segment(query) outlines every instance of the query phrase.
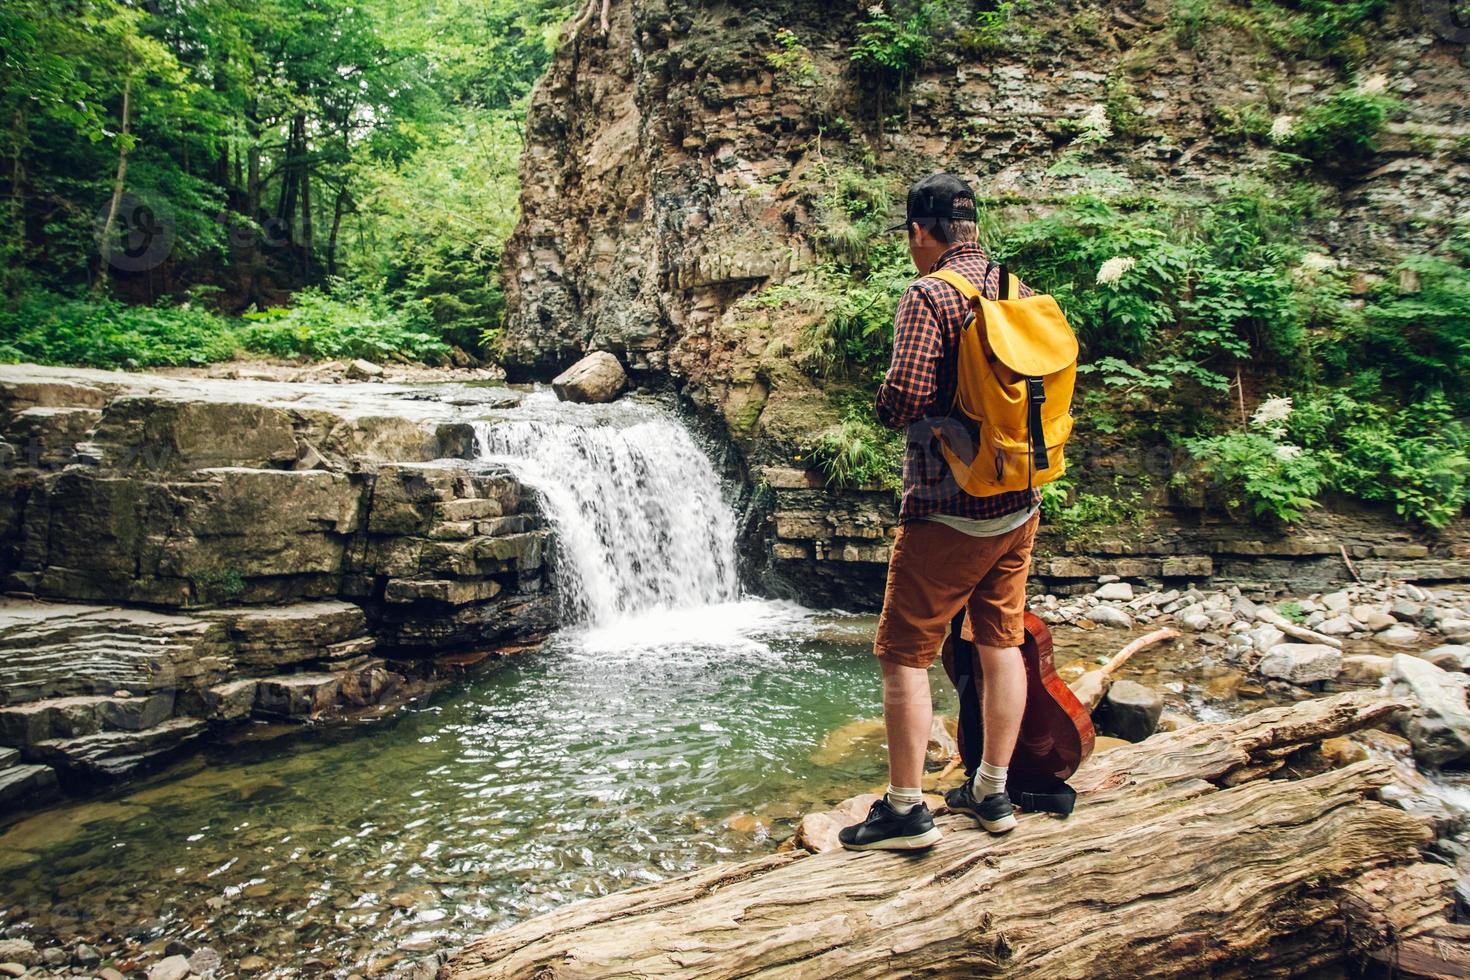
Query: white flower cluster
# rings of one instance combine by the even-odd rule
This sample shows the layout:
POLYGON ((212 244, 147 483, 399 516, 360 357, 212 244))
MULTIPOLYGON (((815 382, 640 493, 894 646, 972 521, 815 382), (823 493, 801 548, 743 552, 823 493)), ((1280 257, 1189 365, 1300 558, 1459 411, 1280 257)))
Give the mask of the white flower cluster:
POLYGON ((1275 454, 1281 461, 1288 462, 1297 458, 1301 455, 1303 451, 1302 447, 1291 444, 1281 444, 1276 447, 1275 454))
POLYGON ((1132 257, 1114 257, 1105 261, 1099 269, 1096 278, 1096 283, 1100 285, 1112 285, 1117 283, 1123 275, 1134 267, 1136 260, 1132 257))
POLYGON ((1279 439, 1285 435, 1286 430, 1283 424, 1292 414, 1292 399, 1288 397, 1273 396, 1260 403, 1252 417, 1252 423, 1262 428, 1274 439, 1279 439))
POLYGON ((1283 114, 1274 118, 1271 125, 1269 134, 1272 142, 1281 142, 1289 138, 1293 130, 1295 119, 1290 115, 1283 114))

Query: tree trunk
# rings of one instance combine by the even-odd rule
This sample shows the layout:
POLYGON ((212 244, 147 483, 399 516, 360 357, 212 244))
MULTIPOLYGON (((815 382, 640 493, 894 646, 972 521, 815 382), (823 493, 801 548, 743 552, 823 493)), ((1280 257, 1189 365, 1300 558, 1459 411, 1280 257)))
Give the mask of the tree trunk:
POLYGON ((299 174, 302 243, 301 264, 303 284, 310 280, 313 243, 312 208, 311 196, 309 151, 306 122, 304 113, 297 116, 297 130, 299 134, 299 149, 300 153, 299 174))
POLYGON ((348 193, 345 186, 338 189, 335 199, 332 224, 330 229, 328 246, 327 265, 328 275, 335 277, 337 273, 337 265, 336 260, 340 226, 348 198, 348 193))
POLYGON ((1081 797, 1071 819, 1026 814, 1008 838, 990 838, 966 816, 941 816, 945 839, 922 855, 838 851, 811 856, 789 852, 707 870, 557 910, 471 943, 440 971, 443 978, 666 977, 759 977, 1024 976, 1053 978, 1113 976, 1288 976, 1341 963, 1348 956, 1344 910, 1369 908, 1398 942, 1442 927, 1453 870, 1420 862, 1419 851, 1433 836, 1425 820, 1370 798, 1390 777, 1390 763, 1373 758, 1298 779, 1284 760, 1321 740, 1383 720, 1404 705, 1375 692, 1356 692, 1262 711, 1234 722, 1194 726, 1096 756, 1072 779, 1081 797))
POLYGON ((112 238, 124 189, 129 150, 131 77, 125 80, 123 92, 118 160, 110 203, 101 233, 101 260, 98 274, 92 285, 93 291, 100 290, 108 278, 112 254, 112 238))

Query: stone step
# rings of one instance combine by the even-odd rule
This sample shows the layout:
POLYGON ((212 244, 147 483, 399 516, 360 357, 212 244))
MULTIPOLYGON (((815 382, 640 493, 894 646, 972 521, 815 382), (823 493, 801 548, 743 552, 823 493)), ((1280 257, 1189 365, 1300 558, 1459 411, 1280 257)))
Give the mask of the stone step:
POLYGON ((119 731, 139 731, 154 727, 174 715, 175 695, 170 691, 149 696, 131 697, 81 696, 58 698, 0 707, 0 742, 24 748, 41 741, 90 735, 104 730, 119 731))
POLYGON ((176 751, 205 733, 208 724, 196 718, 175 718, 141 732, 101 732, 74 738, 43 741, 30 746, 26 753, 27 757, 66 770, 91 776, 111 779, 120 777, 150 762, 176 751))
POLYGON ((27 765, 13 765, 0 769, 0 812, 13 809, 23 805, 32 805, 44 802, 58 793, 58 778, 54 769, 46 765, 31 764, 27 765))
POLYGON ((20 754, 17 749, 6 747, 0 747, 0 771, 16 766, 20 759, 20 754))

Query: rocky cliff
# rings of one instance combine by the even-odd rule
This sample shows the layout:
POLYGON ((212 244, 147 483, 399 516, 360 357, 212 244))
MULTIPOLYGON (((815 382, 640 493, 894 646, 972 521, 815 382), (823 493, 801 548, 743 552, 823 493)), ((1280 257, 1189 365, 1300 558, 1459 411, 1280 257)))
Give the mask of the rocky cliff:
MULTIPOLYGON (((898 183, 939 167, 971 175, 986 196, 1013 204, 1002 215, 1031 216, 1095 180, 1097 168, 1138 194, 1209 193, 1226 178, 1271 171, 1275 154, 1268 139, 1248 137, 1241 120, 1290 116, 1331 90, 1377 74, 1403 105, 1369 170, 1335 178, 1325 189, 1339 208, 1306 232, 1332 257, 1371 277, 1398 256, 1442 240, 1470 188, 1470 55, 1437 6, 1398 2, 1381 11, 1351 73, 1340 58, 1289 51, 1241 6, 1176 4, 1159 0, 1023 3, 1018 36, 985 47, 946 40, 909 85, 901 113, 881 120, 882 98, 856 76, 849 53, 866 6, 794 2, 748 5, 681 0, 629 0, 613 4, 590 2, 565 29, 555 61, 533 97, 522 166, 522 218, 504 254, 509 316, 502 340, 509 371, 543 377, 589 348, 615 351, 643 385, 673 385, 729 435, 755 483, 767 484, 769 557, 807 592, 879 587, 893 515, 885 497, 830 490, 802 472, 801 451, 839 416, 827 383, 800 370, 792 353, 811 315, 759 300, 760 293, 813 267, 834 167, 857 163, 898 183), (1084 114, 1120 101, 1137 122, 1100 149, 1091 175, 1057 165, 1084 114), (780 67, 782 30, 801 43, 799 72, 780 67)), ((1173 530, 1201 523, 1188 507, 1165 516, 1154 544, 1102 550, 1099 569, 1139 555, 1151 572, 1182 556, 1193 575, 1255 554, 1290 560, 1304 545, 1288 538, 1220 545, 1228 530, 1181 542, 1173 530)), ((1322 556, 1345 544, 1360 558, 1400 561, 1413 554, 1463 575, 1464 542, 1408 535, 1367 518, 1323 526, 1322 556)), ((1265 567, 1241 575, 1269 583, 1277 577, 1265 567)))
POLYGON ((123 775, 217 730, 251 719, 306 719, 347 712, 402 697, 425 679, 430 659, 448 657, 459 663, 547 633, 556 611, 543 563, 547 534, 530 494, 502 467, 466 464, 474 441, 466 418, 489 415, 518 397, 502 388, 301 385, 185 379, 26 367, 0 367, 0 589, 0 771, 0 810, 70 778, 80 783, 123 775))

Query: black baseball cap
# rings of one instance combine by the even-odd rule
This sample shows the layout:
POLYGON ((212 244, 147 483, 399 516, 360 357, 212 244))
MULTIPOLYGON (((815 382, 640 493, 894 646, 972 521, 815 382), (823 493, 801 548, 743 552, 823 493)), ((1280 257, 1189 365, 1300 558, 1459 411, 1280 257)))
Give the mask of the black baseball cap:
POLYGON ((937 173, 924 178, 912 185, 907 193, 906 220, 885 230, 889 232, 906 229, 915 221, 934 220, 939 222, 947 237, 948 222, 952 220, 965 221, 976 221, 975 197, 968 183, 958 176, 948 173, 937 173))

